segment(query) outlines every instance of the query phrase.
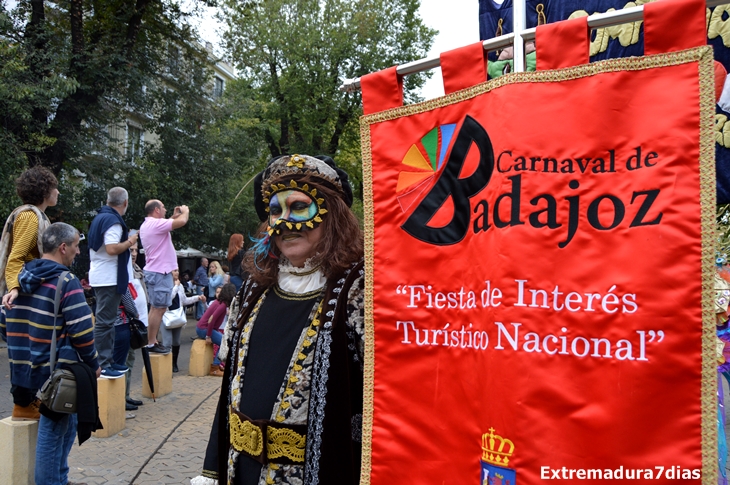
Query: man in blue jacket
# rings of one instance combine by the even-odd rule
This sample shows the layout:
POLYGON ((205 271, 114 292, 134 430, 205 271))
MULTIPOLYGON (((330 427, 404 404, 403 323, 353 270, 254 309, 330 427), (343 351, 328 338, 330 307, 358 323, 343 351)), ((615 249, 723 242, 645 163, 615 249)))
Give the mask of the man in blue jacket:
POLYGON ((107 204, 99 209, 90 226, 88 236, 90 259, 89 281, 94 290, 96 298, 96 317, 94 333, 99 356, 99 362, 102 368, 102 377, 114 379, 123 377, 128 368, 114 362, 113 357, 115 342, 115 331, 114 326, 122 296, 126 293, 133 272, 129 248, 137 242, 138 234, 129 236, 129 231, 122 217, 128 209, 128 191, 121 187, 114 187, 107 192, 107 204))
MULTIPOLYGON (((79 232, 68 224, 59 222, 51 225, 42 236, 43 253, 41 258, 26 263, 19 276, 20 292, 12 308, 6 311, 6 327, 0 329, 6 331, 12 384, 39 390, 50 375, 50 345, 54 324, 54 302, 57 285, 62 284, 59 313, 56 318, 57 346, 57 363, 62 364, 85 363, 98 378, 101 374, 95 347, 91 311, 86 303, 82 287, 78 279, 71 273, 59 284, 59 275, 68 270, 79 250, 79 232)), ((35 484, 66 484, 68 480, 68 457, 76 435, 78 419, 76 414, 54 415, 42 406, 39 425, 36 452, 35 484)))

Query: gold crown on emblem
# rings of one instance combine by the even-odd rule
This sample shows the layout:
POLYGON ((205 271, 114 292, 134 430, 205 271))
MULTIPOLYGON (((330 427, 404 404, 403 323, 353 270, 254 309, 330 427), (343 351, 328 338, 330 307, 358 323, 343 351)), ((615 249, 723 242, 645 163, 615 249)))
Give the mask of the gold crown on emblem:
POLYGON ((508 462, 514 451, 514 445, 510 440, 494 434, 494 428, 490 428, 488 433, 482 434, 482 448, 483 452, 482 457, 482 461, 499 466, 507 466, 508 462))

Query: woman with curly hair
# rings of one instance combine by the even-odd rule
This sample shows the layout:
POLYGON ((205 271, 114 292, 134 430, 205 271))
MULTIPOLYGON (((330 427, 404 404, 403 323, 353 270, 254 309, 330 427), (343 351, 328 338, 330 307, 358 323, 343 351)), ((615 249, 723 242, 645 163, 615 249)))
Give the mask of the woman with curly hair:
MULTIPOLYGON (((51 171, 41 166, 34 166, 23 172, 16 180, 16 191, 23 204, 15 209, 7 219, 0 240, 0 294, 4 294, 1 304, 10 309, 19 292, 18 276, 24 264, 40 257, 42 252, 41 237, 44 231, 50 226, 50 222, 44 211, 48 208, 57 204, 59 194, 57 179, 51 171)), ((14 402, 12 420, 38 420, 40 416, 36 394, 37 390, 14 385, 10 387, 14 402)))
POLYGON ((288 484, 353 485, 359 483, 363 389, 364 315, 363 237, 357 219, 351 211, 352 193, 346 172, 337 168, 332 158, 296 155, 274 158, 255 179, 254 204, 260 219, 259 238, 244 257, 243 268, 248 274, 232 306, 219 357, 226 360, 222 389, 201 475, 190 482, 196 484, 230 483, 239 485, 288 484))

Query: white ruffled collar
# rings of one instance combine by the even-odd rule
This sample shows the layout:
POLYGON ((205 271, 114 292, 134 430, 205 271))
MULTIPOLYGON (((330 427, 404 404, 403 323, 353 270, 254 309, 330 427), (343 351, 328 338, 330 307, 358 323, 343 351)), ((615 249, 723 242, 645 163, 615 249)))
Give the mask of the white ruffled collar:
POLYGON ((281 256, 278 275, 278 285, 283 291, 296 294, 301 294, 319 290, 325 286, 326 282, 326 278, 319 266, 313 263, 314 257, 306 260, 303 267, 294 267, 285 257, 281 256))

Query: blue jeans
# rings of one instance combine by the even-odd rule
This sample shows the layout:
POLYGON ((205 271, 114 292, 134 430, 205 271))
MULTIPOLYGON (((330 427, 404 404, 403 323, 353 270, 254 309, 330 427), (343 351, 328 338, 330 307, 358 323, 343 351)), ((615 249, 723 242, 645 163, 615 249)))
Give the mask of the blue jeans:
MULTIPOLYGON (((211 341, 215 344, 219 346, 221 345, 223 334, 217 330, 213 330, 211 336, 211 341)), ((205 339, 207 335, 207 331, 196 327, 196 333, 199 338, 205 339)), ((220 361, 216 355, 214 355, 214 360, 213 365, 219 365, 220 361)))
POLYGON ((35 485, 63 485, 67 483, 69 470, 68 459, 77 431, 77 414, 68 414, 56 422, 42 415, 40 419, 37 439, 35 469, 35 485))
POLYGON ((125 365, 130 348, 130 332, 128 324, 123 324, 119 325, 115 325, 115 344, 113 356, 113 362, 120 365, 125 365))
POLYGON ((230 278, 230 283, 234 284, 236 288, 236 292, 237 294, 242 285, 243 281, 241 277, 236 275, 232 275, 230 278))
MULTIPOLYGON (((207 303, 197 302, 196 307, 195 319, 198 320, 201 318, 207 308, 207 303)), ((204 290, 208 286, 204 286, 196 285, 196 295, 203 295, 204 290)))

